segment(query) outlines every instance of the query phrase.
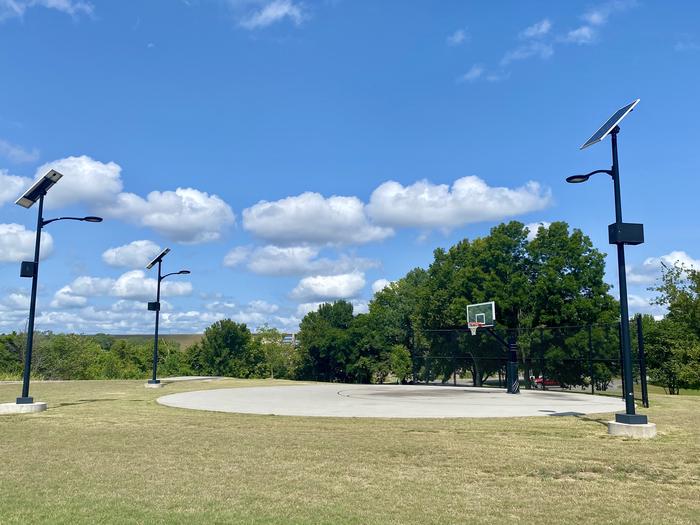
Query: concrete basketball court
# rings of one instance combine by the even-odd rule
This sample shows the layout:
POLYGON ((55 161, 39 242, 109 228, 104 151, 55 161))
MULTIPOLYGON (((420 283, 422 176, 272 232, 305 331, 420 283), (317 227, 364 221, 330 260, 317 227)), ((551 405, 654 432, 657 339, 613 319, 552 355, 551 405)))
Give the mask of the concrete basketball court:
POLYGON ((424 385, 360 385, 338 384, 299 384, 301 385, 206 390, 167 395, 159 398, 158 403, 172 407, 222 412, 289 416, 379 418, 457 418, 558 416, 616 412, 626 409, 621 398, 576 393, 522 390, 519 395, 508 394, 499 389, 424 385))

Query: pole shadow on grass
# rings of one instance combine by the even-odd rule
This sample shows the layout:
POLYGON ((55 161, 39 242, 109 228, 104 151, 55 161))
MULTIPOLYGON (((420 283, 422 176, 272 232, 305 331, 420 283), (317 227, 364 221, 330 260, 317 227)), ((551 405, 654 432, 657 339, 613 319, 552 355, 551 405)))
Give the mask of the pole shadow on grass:
POLYGON ((117 401, 120 399, 112 398, 103 398, 99 399, 82 399, 75 402, 66 402, 57 404, 54 408, 59 408, 71 406, 80 405, 91 403, 106 401, 117 401))

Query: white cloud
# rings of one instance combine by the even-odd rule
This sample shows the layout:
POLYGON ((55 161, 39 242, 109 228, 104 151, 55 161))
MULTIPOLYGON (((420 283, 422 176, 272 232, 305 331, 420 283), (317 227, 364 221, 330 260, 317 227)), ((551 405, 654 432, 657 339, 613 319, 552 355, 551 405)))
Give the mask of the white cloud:
POLYGON ((537 57, 543 60, 550 58, 553 54, 554 51, 552 46, 538 41, 534 41, 523 45, 506 53, 501 61, 501 66, 505 66, 514 61, 529 59, 533 57, 537 57))
POLYGON ((519 188, 493 187, 488 186, 485 181, 475 176, 468 176, 456 180, 451 187, 445 184, 434 184, 426 180, 419 181, 409 186, 404 186, 394 181, 387 182, 375 189, 371 196, 368 212, 376 223, 393 227, 450 228, 483 221, 495 220, 543 209, 551 203, 550 191, 541 187, 538 183, 531 181, 519 188))
POLYGON ((230 310, 235 308, 236 304, 232 302, 222 301, 215 301, 204 305, 207 310, 215 311, 230 310))
POLYGON ((35 180, 44 175, 51 169, 55 169, 64 176, 50 191, 45 201, 45 207, 54 209, 80 203, 85 203, 91 208, 98 209, 102 205, 112 202, 122 189, 123 185, 121 178, 121 167, 114 162, 104 163, 84 155, 77 157, 73 156, 49 162, 36 169, 35 180))
POLYGON ((521 35, 519 35, 523 38, 536 38, 541 37, 549 33, 552 25, 549 19, 545 18, 522 31, 521 35))
POLYGON ((458 82, 472 82, 478 79, 482 76, 484 72, 484 68, 479 64, 475 64, 470 68, 468 72, 462 75, 458 78, 458 82))
POLYGON ((662 264, 671 267, 678 265, 690 269, 700 270, 700 260, 694 259, 684 251, 677 250, 658 257, 648 257, 640 266, 627 266, 627 281, 631 284, 649 284, 654 282, 661 274, 662 264))
POLYGON ((156 244, 149 240, 138 240, 125 245, 108 249, 102 254, 102 258, 105 263, 111 266, 118 267, 139 268, 144 267, 157 255, 161 252, 161 248, 156 244))
MULTIPOLYGON (((83 276, 76 278, 73 282, 57 291, 52 302, 52 307, 69 306, 76 307, 85 305, 88 297, 109 296, 127 299, 145 301, 155 300, 157 288, 157 279, 146 277, 145 271, 133 270, 122 274, 118 279, 83 276)), ((192 284, 188 282, 174 281, 163 281, 161 285, 161 296, 180 296, 189 295, 192 291, 192 284)))
MULTIPOLYGON (((35 231, 28 230, 22 225, 12 223, 8 224, 0 224, 0 263, 5 262, 20 262, 26 260, 33 260, 35 247, 36 233, 35 231)), ((42 231, 41 238, 40 259, 47 257, 53 250, 53 239, 49 233, 42 231)))
POLYGON ((575 29, 569 31, 561 40, 568 43, 583 44, 589 44, 594 42, 597 35, 597 32, 590 26, 585 25, 575 29))
POLYGON ((26 294, 14 292, 9 294, 3 298, 1 304, 5 307, 11 310, 16 310, 25 311, 29 309, 30 305, 30 296, 26 294))
POLYGON ((581 18, 588 23, 595 26, 600 26, 606 24, 610 15, 616 12, 622 12, 637 5, 637 0, 612 0, 601 4, 588 10, 581 18))
POLYGON ((4 157, 14 163, 29 163, 36 162, 39 157, 39 152, 35 147, 32 151, 28 151, 19 146, 10 143, 4 140, 0 139, 0 156, 4 157))
MULTIPOLYGON (((266 275, 293 275, 306 273, 312 265, 311 261, 318 255, 319 249, 307 246, 298 246, 280 247, 272 245, 257 248, 246 255, 248 269, 254 273, 266 275)), ((231 258, 239 257, 239 253, 234 249, 225 258, 230 261, 231 258)))
MULTIPOLYGON (((145 272, 138 270, 132 270, 120 276, 114 283, 110 291, 110 294, 118 297, 130 299, 155 300, 157 288, 157 279, 150 278, 146 277, 145 272)), ((189 295, 192 291, 192 286, 190 282, 174 281, 163 281, 161 285, 161 292, 162 296, 178 296, 189 295)))
POLYGON ((364 274, 360 272, 353 272, 351 273, 328 276, 312 276, 303 278, 292 292, 291 295, 294 299, 303 300, 322 300, 345 299, 356 297, 365 285, 365 281, 364 274))
POLYGON ((233 268, 242 264, 247 261, 251 253, 252 249, 247 246, 237 246, 228 252, 225 256, 223 262, 224 266, 233 268))
POLYGON ((311 312, 317 311, 319 307, 324 302, 309 302, 305 303, 302 303, 297 306, 296 315, 297 317, 302 318, 311 312))
POLYGON ((338 259, 317 258, 321 248, 309 246, 283 246, 267 245, 255 248, 240 246, 233 249, 224 257, 224 266, 234 267, 246 264, 247 270, 260 275, 267 275, 280 276, 318 274, 333 274, 348 273, 355 270, 363 270, 375 267, 379 265, 377 261, 343 255, 338 259))
MULTIPOLYGON (((55 208, 83 203, 96 212, 108 218, 116 218, 150 228, 176 242, 193 244, 207 242, 219 239, 226 228, 235 222, 235 215, 229 206, 219 197, 191 188, 178 188, 174 191, 152 191, 145 199, 132 193, 122 192, 121 166, 113 162, 103 163, 86 156, 62 158, 45 164, 37 170, 37 177, 42 176, 50 169, 55 169, 64 175, 60 182, 52 189, 46 201, 46 207, 55 208)), ((24 180, 26 187, 32 182, 24 180)))
POLYGON ((353 306, 353 314, 356 315, 361 314, 365 314, 369 312, 369 305, 368 301, 358 299, 350 301, 353 306))
POLYGON ((372 287, 372 292, 375 294, 390 285, 392 282, 386 279, 381 278, 373 282, 372 287))
POLYGON ((7 202, 13 202, 30 186, 32 181, 27 178, 11 175, 6 170, 0 169, 0 206, 7 202))
POLYGON ((262 201, 243 211, 243 222, 244 228, 260 238, 279 245, 326 244, 358 244, 382 240, 393 234, 393 230, 376 226, 370 223, 367 217, 363 203, 356 197, 332 196, 326 199, 318 193, 306 192, 300 195, 288 197, 274 202, 262 201))
POLYGON ((307 17, 303 4, 289 0, 274 0, 265 3, 261 8, 247 15, 240 21, 240 25, 247 29, 258 29, 267 27, 273 24, 287 19, 297 26, 301 24, 307 17))
POLYGON ((550 222, 542 221, 531 223, 524 225, 528 230, 527 240, 532 242, 537 235, 538 231, 540 227, 548 229, 551 224, 550 222))
POLYGON ((17 17, 23 17, 26 11, 33 7, 42 7, 59 11, 72 16, 76 16, 80 14, 91 15, 94 10, 93 5, 89 2, 70 0, 0 0, 0 21, 10 18, 17 17))
POLYGON ((580 18, 586 23, 570 31, 558 40, 568 43, 583 45, 591 44, 597 42, 598 33, 598 29, 606 24, 609 18, 613 13, 624 11, 637 5, 636 0, 612 0, 589 9, 580 18))
POLYGON ((273 313, 279 310, 279 305, 269 303, 263 300, 254 300, 249 303, 248 308, 250 311, 255 312, 269 314, 273 313))
POLYGON ((235 222, 235 215, 229 206, 219 197, 191 188, 178 188, 174 191, 153 191, 144 199, 132 193, 122 193, 117 196, 116 202, 105 208, 104 215, 117 218, 151 228, 171 240, 186 244, 196 244, 218 240, 226 228, 235 222))
POLYGON ((467 32, 463 29, 458 29, 453 33, 448 36, 446 40, 449 46, 457 46, 465 42, 468 38, 467 32))
POLYGON ((73 294, 72 290, 69 286, 65 286, 56 292, 50 306, 53 308, 67 308, 82 307, 87 305, 87 297, 73 294))

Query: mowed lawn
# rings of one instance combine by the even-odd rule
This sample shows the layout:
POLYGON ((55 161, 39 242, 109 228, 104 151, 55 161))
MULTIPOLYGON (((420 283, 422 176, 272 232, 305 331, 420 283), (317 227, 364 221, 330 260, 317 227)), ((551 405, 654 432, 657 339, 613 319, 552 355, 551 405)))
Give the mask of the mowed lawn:
MULTIPOLYGON (((33 416, 0 416, 0 523, 326 523, 330 524, 409 523, 700 523, 700 397, 653 395, 649 417, 658 425, 659 435, 655 440, 639 441, 607 436, 605 422, 611 415, 501 419, 402 420, 340 419, 241 415, 184 410, 159 406, 156 397, 178 391, 280 384, 284 382, 227 380, 173 384, 159 390, 144 389, 142 381, 33 382, 32 395, 49 403, 49 410, 33 416)), ((20 391, 20 384, 0 385, 0 402, 13 401, 20 391)))

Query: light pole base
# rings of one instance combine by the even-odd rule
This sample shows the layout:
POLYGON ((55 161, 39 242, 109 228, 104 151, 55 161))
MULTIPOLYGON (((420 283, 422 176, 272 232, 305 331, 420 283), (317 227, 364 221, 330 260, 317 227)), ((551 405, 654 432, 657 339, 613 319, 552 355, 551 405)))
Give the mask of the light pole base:
POLYGON ((16 404, 30 404, 34 403, 33 397, 20 397, 16 398, 16 404))
POLYGON ((647 416, 642 414, 637 414, 615 413, 615 422, 620 423, 631 425, 638 425, 647 424, 648 422, 647 416))
POLYGON ((649 439, 655 437, 657 433, 656 425, 652 423, 638 424, 629 424, 612 421, 608 421, 608 434, 615 436, 621 436, 642 439, 649 439))
POLYGON ((0 415, 23 414, 41 412, 47 410, 47 403, 41 402, 19 403, 6 403, 0 404, 0 415))
POLYGON ((161 388, 165 385, 159 381, 161 380, 148 380, 148 381, 144 386, 147 388, 161 388))

